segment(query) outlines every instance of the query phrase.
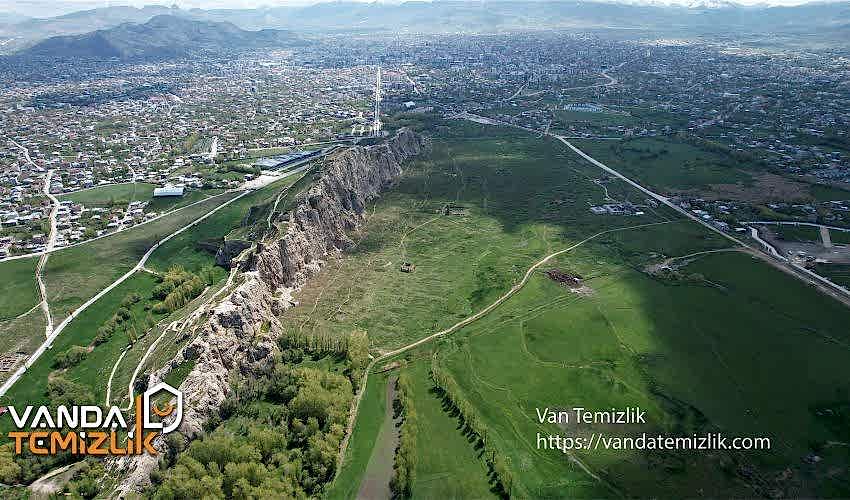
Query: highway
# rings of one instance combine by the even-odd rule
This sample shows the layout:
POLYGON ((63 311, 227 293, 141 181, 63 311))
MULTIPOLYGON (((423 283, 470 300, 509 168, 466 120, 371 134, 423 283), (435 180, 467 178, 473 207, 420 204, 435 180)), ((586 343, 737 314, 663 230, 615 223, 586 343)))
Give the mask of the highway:
POLYGON ((849 306, 850 306, 850 291, 843 287, 803 267, 793 263, 781 256, 767 249, 768 254, 723 231, 672 202, 666 197, 648 189, 603 163, 590 156, 570 142, 566 137, 499 120, 465 112, 452 117, 458 119, 464 119, 483 124, 507 126, 524 130, 531 133, 538 134, 542 132, 560 141, 581 157, 613 176, 618 178, 647 195, 697 223, 750 251, 751 254, 759 257, 778 268, 811 285, 816 286, 824 293, 849 306))

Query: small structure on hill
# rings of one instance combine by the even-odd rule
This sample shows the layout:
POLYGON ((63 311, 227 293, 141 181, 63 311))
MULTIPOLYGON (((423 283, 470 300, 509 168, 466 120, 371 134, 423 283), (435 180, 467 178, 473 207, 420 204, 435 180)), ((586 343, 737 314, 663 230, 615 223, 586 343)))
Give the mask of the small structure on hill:
POLYGON ((402 262, 400 269, 401 272, 410 273, 414 272, 416 267, 415 265, 409 262, 402 262))
POLYGON ((572 288, 580 287, 582 284, 582 278, 579 274, 570 273, 557 269, 552 269, 544 273, 554 281, 572 288))
POLYGON ((443 206, 443 214, 448 216, 457 215, 465 215, 465 207, 460 205, 450 203, 443 206))

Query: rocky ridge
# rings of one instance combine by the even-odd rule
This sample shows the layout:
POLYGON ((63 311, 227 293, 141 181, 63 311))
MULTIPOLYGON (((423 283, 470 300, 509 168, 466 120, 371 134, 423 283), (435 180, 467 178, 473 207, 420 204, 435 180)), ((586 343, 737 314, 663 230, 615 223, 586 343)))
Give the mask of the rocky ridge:
MULTIPOLYGON (((251 258, 241 264, 245 266, 239 285, 215 307, 196 337, 167 364, 149 376, 146 386, 150 387, 163 379, 172 368, 187 360, 195 360, 195 366, 180 386, 184 399, 183 419, 178 431, 188 439, 193 439, 202 432, 204 423, 215 414, 230 390, 229 375, 234 369, 247 374, 264 363, 277 348, 276 341, 282 331, 278 313, 293 304, 291 294, 303 285, 309 277, 319 271, 329 255, 347 249, 353 244, 348 233, 363 221, 366 203, 392 184, 402 174, 402 163, 427 148, 427 140, 407 129, 403 129, 382 144, 364 147, 355 146, 333 156, 326 163, 318 180, 297 198, 294 209, 278 218, 282 232, 264 242, 258 242, 251 258)), ((149 474, 157 465, 157 457, 142 455, 114 460, 110 467, 124 478, 116 490, 122 495, 149 485, 149 474)), ((159 438, 156 443, 157 449, 165 451, 164 439, 159 438)))

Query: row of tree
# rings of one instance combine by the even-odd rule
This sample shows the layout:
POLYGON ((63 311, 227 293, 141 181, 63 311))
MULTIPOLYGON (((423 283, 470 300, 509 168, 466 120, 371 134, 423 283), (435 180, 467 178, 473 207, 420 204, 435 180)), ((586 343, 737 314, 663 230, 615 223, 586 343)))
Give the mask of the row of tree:
POLYGON ((154 488, 146 494, 158 499, 231 498, 317 498, 322 496, 325 486, 334 477, 337 458, 354 392, 349 377, 339 373, 340 369, 351 370, 353 358, 360 358, 364 349, 368 358, 368 340, 363 332, 348 338, 312 338, 308 335, 283 335, 278 341, 281 352, 268 363, 258 364, 248 373, 234 372, 231 376, 231 391, 220 407, 219 415, 205 425, 206 436, 185 446, 182 440, 169 436, 168 448, 161 461, 160 468, 151 475, 154 488), (317 359, 328 355, 335 356, 333 371, 323 366, 305 366, 308 356, 317 359))
POLYGON ((399 443, 396 449, 393 473, 390 485, 394 498, 410 498, 415 475, 417 430, 417 417, 411 393, 411 385, 409 373, 405 371, 398 378, 396 384, 396 398, 393 403, 396 416, 401 415, 402 419, 399 443))
MULTIPOLYGON (((129 342, 135 342, 138 336, 135 325, 135 321, 129 321, 134 318, 131 308, 141 300, 141 296, 136 293, 129 293, 122 301, 119 307, 110 319, 105 322, 102 326, 98 328, 96 335, 93 341, 95 347, 110 340, 117 331, 122 330, 127 335, 129 342)), ((152 327, 156 323, 149 314, 145 318, 145 329, 152 327)))
POLYGON ((356 392, 359 388, 364 371, 369 363, 369 339, 367 333, 362 330, 356 330, 348 335, 337 335, 306 333, 293 328, 285 331, 278 339, 278 345, 285 361, 296 363, 300 361, 305 351, 315 355, 326 355, 330 354, 344 356, 346 360, 346 367, 344 372, 349 378, 356 392))
POLYGON ((488 465, 492 471, 503 495, 508 498, 511 496, 513 485, 513 475, 510 469, 509 461, 504 454, 499 452, 493 440, 488 439, 488 429, 485 423, 479 418, 473 405, 462 396, 462 392, 456 381, 439 363, 436 356, 432 360, 430 373, 435 386, 442 392, 447 401, 459 414, 468 431, 475 435, 485 451, 484 455, 488 465))
POLYGON ((160 283, 154 288, 153 296, 161 301, 152 308, 155 313, 170 313, 183 307, 192 300, 196 298, 203 292, 205 288, 213 283, 214 277, 211 271, 203 270, 200 275, 189 272, 177 265, 168 270, 160 283))

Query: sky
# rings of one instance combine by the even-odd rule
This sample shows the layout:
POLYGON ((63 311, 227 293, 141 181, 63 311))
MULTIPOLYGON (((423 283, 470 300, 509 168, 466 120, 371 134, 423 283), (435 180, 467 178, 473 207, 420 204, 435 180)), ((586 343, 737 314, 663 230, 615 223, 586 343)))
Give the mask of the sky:
MULTIPOLYGON (((33 17, 51 17, 75 11, 100 7, 123 5, 129 5, 140 7, 149 4, 169 5, 175 4, 184 9, 193 8, 253 8, 262 6, 305 5, 328 0, 178 0, 174 1, 164 0, 160 1, 152 0, 0 0, 0 12, 10 12, 33 17)), ((737 3, 746 5, 759 4, 782 5, 796 5, 809 2, 806 0, 731 0, 737 3)), ((690 4, 701 0, 621 0, 627 3, 690 4)), ((378 0, 389 3, 398 3, 404 0, 378 0)))

